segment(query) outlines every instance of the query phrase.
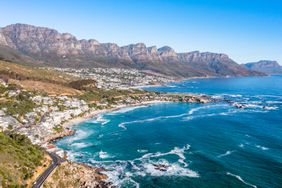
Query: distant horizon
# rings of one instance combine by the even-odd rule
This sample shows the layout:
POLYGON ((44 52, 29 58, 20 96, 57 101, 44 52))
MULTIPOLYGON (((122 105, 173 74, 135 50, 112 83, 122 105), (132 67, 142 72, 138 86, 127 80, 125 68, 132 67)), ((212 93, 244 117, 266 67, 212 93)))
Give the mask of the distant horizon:
POLYGON ((8 2, 2 2, 3 11, 3 15, 9 15, 8 17, 0 21, 1 28, 13 24, 19 23, 32 25, 54 29, 61 33, 69 33, 75 36, 78 40, 85 39, 93 39, 97 40, 101 43, 115 43, 120 46, 124 46, 129 44, 144 43, 147 47, 152 46, 156 46, 159 48, 165 46, 170 46, 178 53, 195 51, 219 53, 227 54, 231 59, 240 64, 251 62, 256 62, 262 60, 272 60, 282 64, 282 37, 280 36, 282 32, 282 16, 280 12, 282 8, 282 2, 261 0, 251 0, 247 2, 243 0, 236 1, 218 0, 202 0, 180 1, 176 2, 168 0, 160 1, 161 0, 151 1, 147 0, 141 1, 133 1, 125 0, 115 1, 111 0, 105 1, 85 1, 81 2, 60 0, 55 3, 44 1, 39 2, 32 0, 24 2, 19 0, 12 0, 8 2))

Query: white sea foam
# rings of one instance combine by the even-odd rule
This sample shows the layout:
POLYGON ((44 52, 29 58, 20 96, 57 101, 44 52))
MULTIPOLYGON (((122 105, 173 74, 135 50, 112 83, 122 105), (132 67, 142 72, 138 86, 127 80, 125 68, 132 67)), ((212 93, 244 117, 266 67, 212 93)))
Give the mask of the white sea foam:
POLYGON ((74 142, 75 141, 81 140, 86 138, 92 134, 93 132, 91 131, 77 130, 75 134, 76 135, 71 136, 73 137, 69 137, 64 141, 68 143, 69 143, 69 144, 74 142))
POLYGON ((110 120, 109 119, 105 119, 104 116, 100 115, 102 116, 98 116, 97 119, 98 122, 101 122, 102 125, 104 125, 110 122, 110 120))
POLYGON ((238 175, 233 174, 229 172, 225 173, 230 176, 234 177, 246 185, 250 186, 251 187, 257 188, 257 186, 249 183, 244 180, 238 175))
POLYGON ((282 101, 266 101, 267 104, 282 104, 282 101))
POLYGON ((70 145, 72 146, 79 149, 88 147, 94 145, 90 143, 85 143, 81 142, 83 143, 74 143, 70 145))
POLYGON ((198 111, 205 109, 207 109, 217 107, 226 107, 229 105, 225 104, 216 104, 214 105, 207 105, 194 108, 188 111, 188 115, 191 115, 198 111))
POLYGON ((185 151, 189 150, 190 146, 190 145, 187 144, 187 145, 181 148, 177 147, 176 147, 170 151, 165 153, 158 152, 154 153, 148 153, 139 158, 138 158, 134 160, 139 160, 143 161, 144 159, 157 158, 158 158, 169 155, 177 155, 179 157, 178 162, 181 164, 185 167, 186 167, 189 165, 185 162, 186 158, 184 155, 185 151))
POLYGON ((233 153, 234 151, 235 153, 235 150, 229 151, 230 150, 227 151, 223 154, 218 155, 217 158, 219 158, 227 156, 233 153))
POLYGON ((224 98, 220 95, 215 95, 211 97, 214 99, 220 99, 224 98))
POLYGON ((196 177, 194 178, 199 177, 199 175, 198 173, 187 168, 184 168, 175 163, 170 164, 170 163, 164 160, 161 161, 156 164, 152 163, 145 163, 143 166, 146 173, 152 176, 179 176, 196 177), (164 170, 158 170, 156 167, 156 165, 163 165, 167 168, 164 170))
POLYGON ((234 98, 242 97, 242 95, 238 94, 230 94, 226 95, 234 98))
POLYGON ((99 158, 104 159, 108 158, 112 158, 114 157, 110 155, 106 152, 100 151, 98 155, 99 155, 99 158))
POLYGON ((105 135, 103 134, 99 134, 97 138, 99 139, 103 137, 105 135))
POLYGON ((239 147, 244 148, 244 144, 240 144, 239 147))
POLYGON ((188 116, 183 118, 182 121, 188 121, 198 118, 210 117, 215 116, 225 116, 233 114, 239 112, 237 111, 229 111, 227 112, 214 113, 206 114, 198 115, 188 116))
POLYGON ((279 108, 275 106, 274 106, 265 106, 264 109, 269 110, 275 110, 279 108))
POLYGON ((108 115, 113 115, 125 113, 131 111, 133 111, 137 109, 144 108, 148 107, 148 105, 139 105, 141 106, 128 107, 122 108, 120 109, 107 114, 108 115))
POLYGON ((255 146, 260 149, 266 151, 264 150, 268 150, 270 149, 264 146, 258 145, 255 146))
POLYGON ((127 122, 123 122, 117 125, 121 128, 125 129, 126 131, 126 128, 127 130, 126 125, 133 124, 141 123, 150 122, 156 121, 164 119, 168 119, 182 117, 186 115, 186 113, 182 114, 176 115, 165 116, 161 116, 153 118, 151 118, 140 120, 131 121, 127 122))
MULTIPOLYGON (((153 153, 146 153, 141 157, 133 160, 125 161, 121 160, 109 161, 96 161, 93 159, 90 160, 92 164, 94 164, 97 166, 103 167, 108 170, 104 172, 108 177, 108 181, 112 182, 115 186, 119 187, 121 186, 138 187, 139 183, 133 180, 133 176, 147 176, 145 175, 154 176, 184 176, 194 178, 200 177, 198 173, 192 170, 187 168, 189 166, 184 162, 185 158, 184 154, 190 147, 190 145, 187 145, 181 148, 175 147, 170 151, 163 153, 159 152, 153 153), (180 159, 176 162, 171 162, 171 163, 161 157, 163 157, 167 155, 177 155, 180 159)), ((108 156, 107 152, 100 151, 98 156, 104 158, 108 156)))
POLYGON ((137 152, 140 153, 144 153, 148 152, 148 150, 142 149, 138 149, 137 152))

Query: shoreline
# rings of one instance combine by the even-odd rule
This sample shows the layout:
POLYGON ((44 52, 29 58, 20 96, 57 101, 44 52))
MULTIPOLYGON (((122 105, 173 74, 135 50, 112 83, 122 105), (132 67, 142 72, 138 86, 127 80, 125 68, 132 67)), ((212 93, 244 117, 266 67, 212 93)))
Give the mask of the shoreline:
POLYGON ((154 100, 152 101, 141 102, 139 103, 126 105, 122 105, 114 107, 109 109, 97 110, 90 112, 84 116, 76 117, 64 123, 63 123, 62 127, 64 128, 64 132, 66 132, 66 134, 61 135, 48 140, 45 145, 45 151, 49 152, 48 151, 48 147, 52 146, 52 150, 63 151, 64 155, 64 157, 62 157, 67 163, 71 163, 87 167, 95 172, 97 171, 102 174, 103 174, 105 179, 104 179, 99 183, 106 184, 112 184, 112 182, 108 181, 108 176, 102 171, 107 171, 107 169, 102 169, 98 167, 89 165, 90 164, 78 162, 70 160, 66 153, 66 150, 57 147, 57 145, 53 143, 55 142, 66 137, 75 135, 76 131, 76 130, 73 129, 74 126, 86 121, 87 121, 92 118, 94 118, 102 114, 108 113, 120 110, 121 109, 127 108, 136 107, 144 105, 148 106, 153 104, 168 103, 170 102, 168 101, 162 101, 154 100))
POLYGON ((63 149, 58 147, 55 142, 62 139, 66 137, 75 135, 76 131, 73 127, 83 122, 85 122, 102 114, 113 112, 121 109, 142 106, 149 106, 154 104, 169 103, 181 102, 182 103, 207 103, 212 102, 211 97, 201 94, 195 94, 191 93, 189 94, 185 94, 164 93, 157 96, 157 98, 146 101, 139 101, 136 103, 123 104, 100 110, 96 110, 92 109, 81 116, 75 117, 61 124, 63 131, 60 133, 46 140, 45 144, 43 146, 47 152, 54 153, 59 156, 63 159, 68 163, 73 163, 78 165, 87 166, 95 172, 98 170, 101 174, 105 175, 103 181, 101 182, 112 183, 108 178, 110 178, 102 171, 107 171, 107 169, 101 169, 96 166, 92 166, 86 163, 82 163, 71 160, 67 153, 67 151, 63 149), (179 100, 179 94, 182 100, 179 100))
POLYGON ((64 128, 68 128, 70 129, 74 126, 80 123, 84 122, 88 120, 96 117, 102 114, 113 112, 121 109, 126 108, 136 107, 144 105, 148 105, 164 103, 169 103, 169 101, 163 101, 155 100, 153 101, 149 101, 137 103, 136 104, 122 105, 107 109, 99 110, 95 110, 91 112, 90 112, 84 116, 76 117, 66 122, 62 125, 64 128))

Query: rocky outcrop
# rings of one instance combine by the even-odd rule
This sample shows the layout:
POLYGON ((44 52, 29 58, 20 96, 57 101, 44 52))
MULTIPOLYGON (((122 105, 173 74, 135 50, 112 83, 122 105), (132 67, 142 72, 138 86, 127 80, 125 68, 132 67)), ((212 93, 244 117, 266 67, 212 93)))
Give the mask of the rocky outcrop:
POLYGON ((64 162, 56 169, 54 173, 51 174, 47 179, 43 185, 43 187, 53 188, 62 187, 75 188, 79 187, 83 188, 87 188, 91 187, 95 188, 104 187, 115 187, 110 183, 106 182, 107 175, 102 174, 103 169, 96 168, 81 164, 69 162, 64 162))
POLYGON ((277 61, 265 60, 261 60, 261 61, 249 63, 243 64, 244 67, 248 69, 253 71, 257 71, 262 72, 268 74, 282 74, 282 66, 279 65, 277 61))
POLYGON ((8 47, 27 56, 31 57, 38 61, 41 61, 48 65, 64 67, 72 66, 73 67, 115 67, 136 68, 144 70, 149 70, 160 73, 170 75, 182 77, 199 76, 227 76, 225 75, 236 76, 257 75, 258 73, 247 70, 230 59, 227 55, 207 52, 205 53, 196 52, 182 53, 176 53, 171 47, 165 46, 158 49, 156 46, 148 47, 143 43, 132 44, 121 47, 113 43, 100 43, 95 40, 78 40, 72 35, 68 33, 60 33, 56 30, 43 27, 38 27, 25 24, 13 24, 0 29, 0 45, 8 47))

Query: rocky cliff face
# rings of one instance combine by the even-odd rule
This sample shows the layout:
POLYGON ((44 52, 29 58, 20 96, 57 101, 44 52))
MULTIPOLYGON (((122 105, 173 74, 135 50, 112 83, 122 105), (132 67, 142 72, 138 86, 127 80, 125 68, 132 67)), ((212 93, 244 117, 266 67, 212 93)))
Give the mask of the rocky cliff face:
POLYGON ((253 71, 257 71, 262 72, 268 74, 282 74, 282 66, 279 65, 277 61, 263 60, 261 60, 261 61, 249 63, 244 64, 243 66, 248 69, 253 71))
POLYGON ((121 47, 113 43, 100 43, 95 40, 78 40, 72 35, 68 33, 60 33, 53 29, 23 24, 13 24, 0 29, 0 45, 17 51, 26 56, 31 57, 38 61, 42 61, 48 65, 58 66, 87 67, 95 66, 110 67, 126 67, 150 70, 165 74, 183 77, 196 76, 224 76, 255 75, 259 73, 248 70, 234 62, 226 54, 208 53, 201 53, 197 51, 186 53, 177 53, 170 47, 166 46, 158 49, 156 46, 148 47, 142 43, 132 44, 121 47))

